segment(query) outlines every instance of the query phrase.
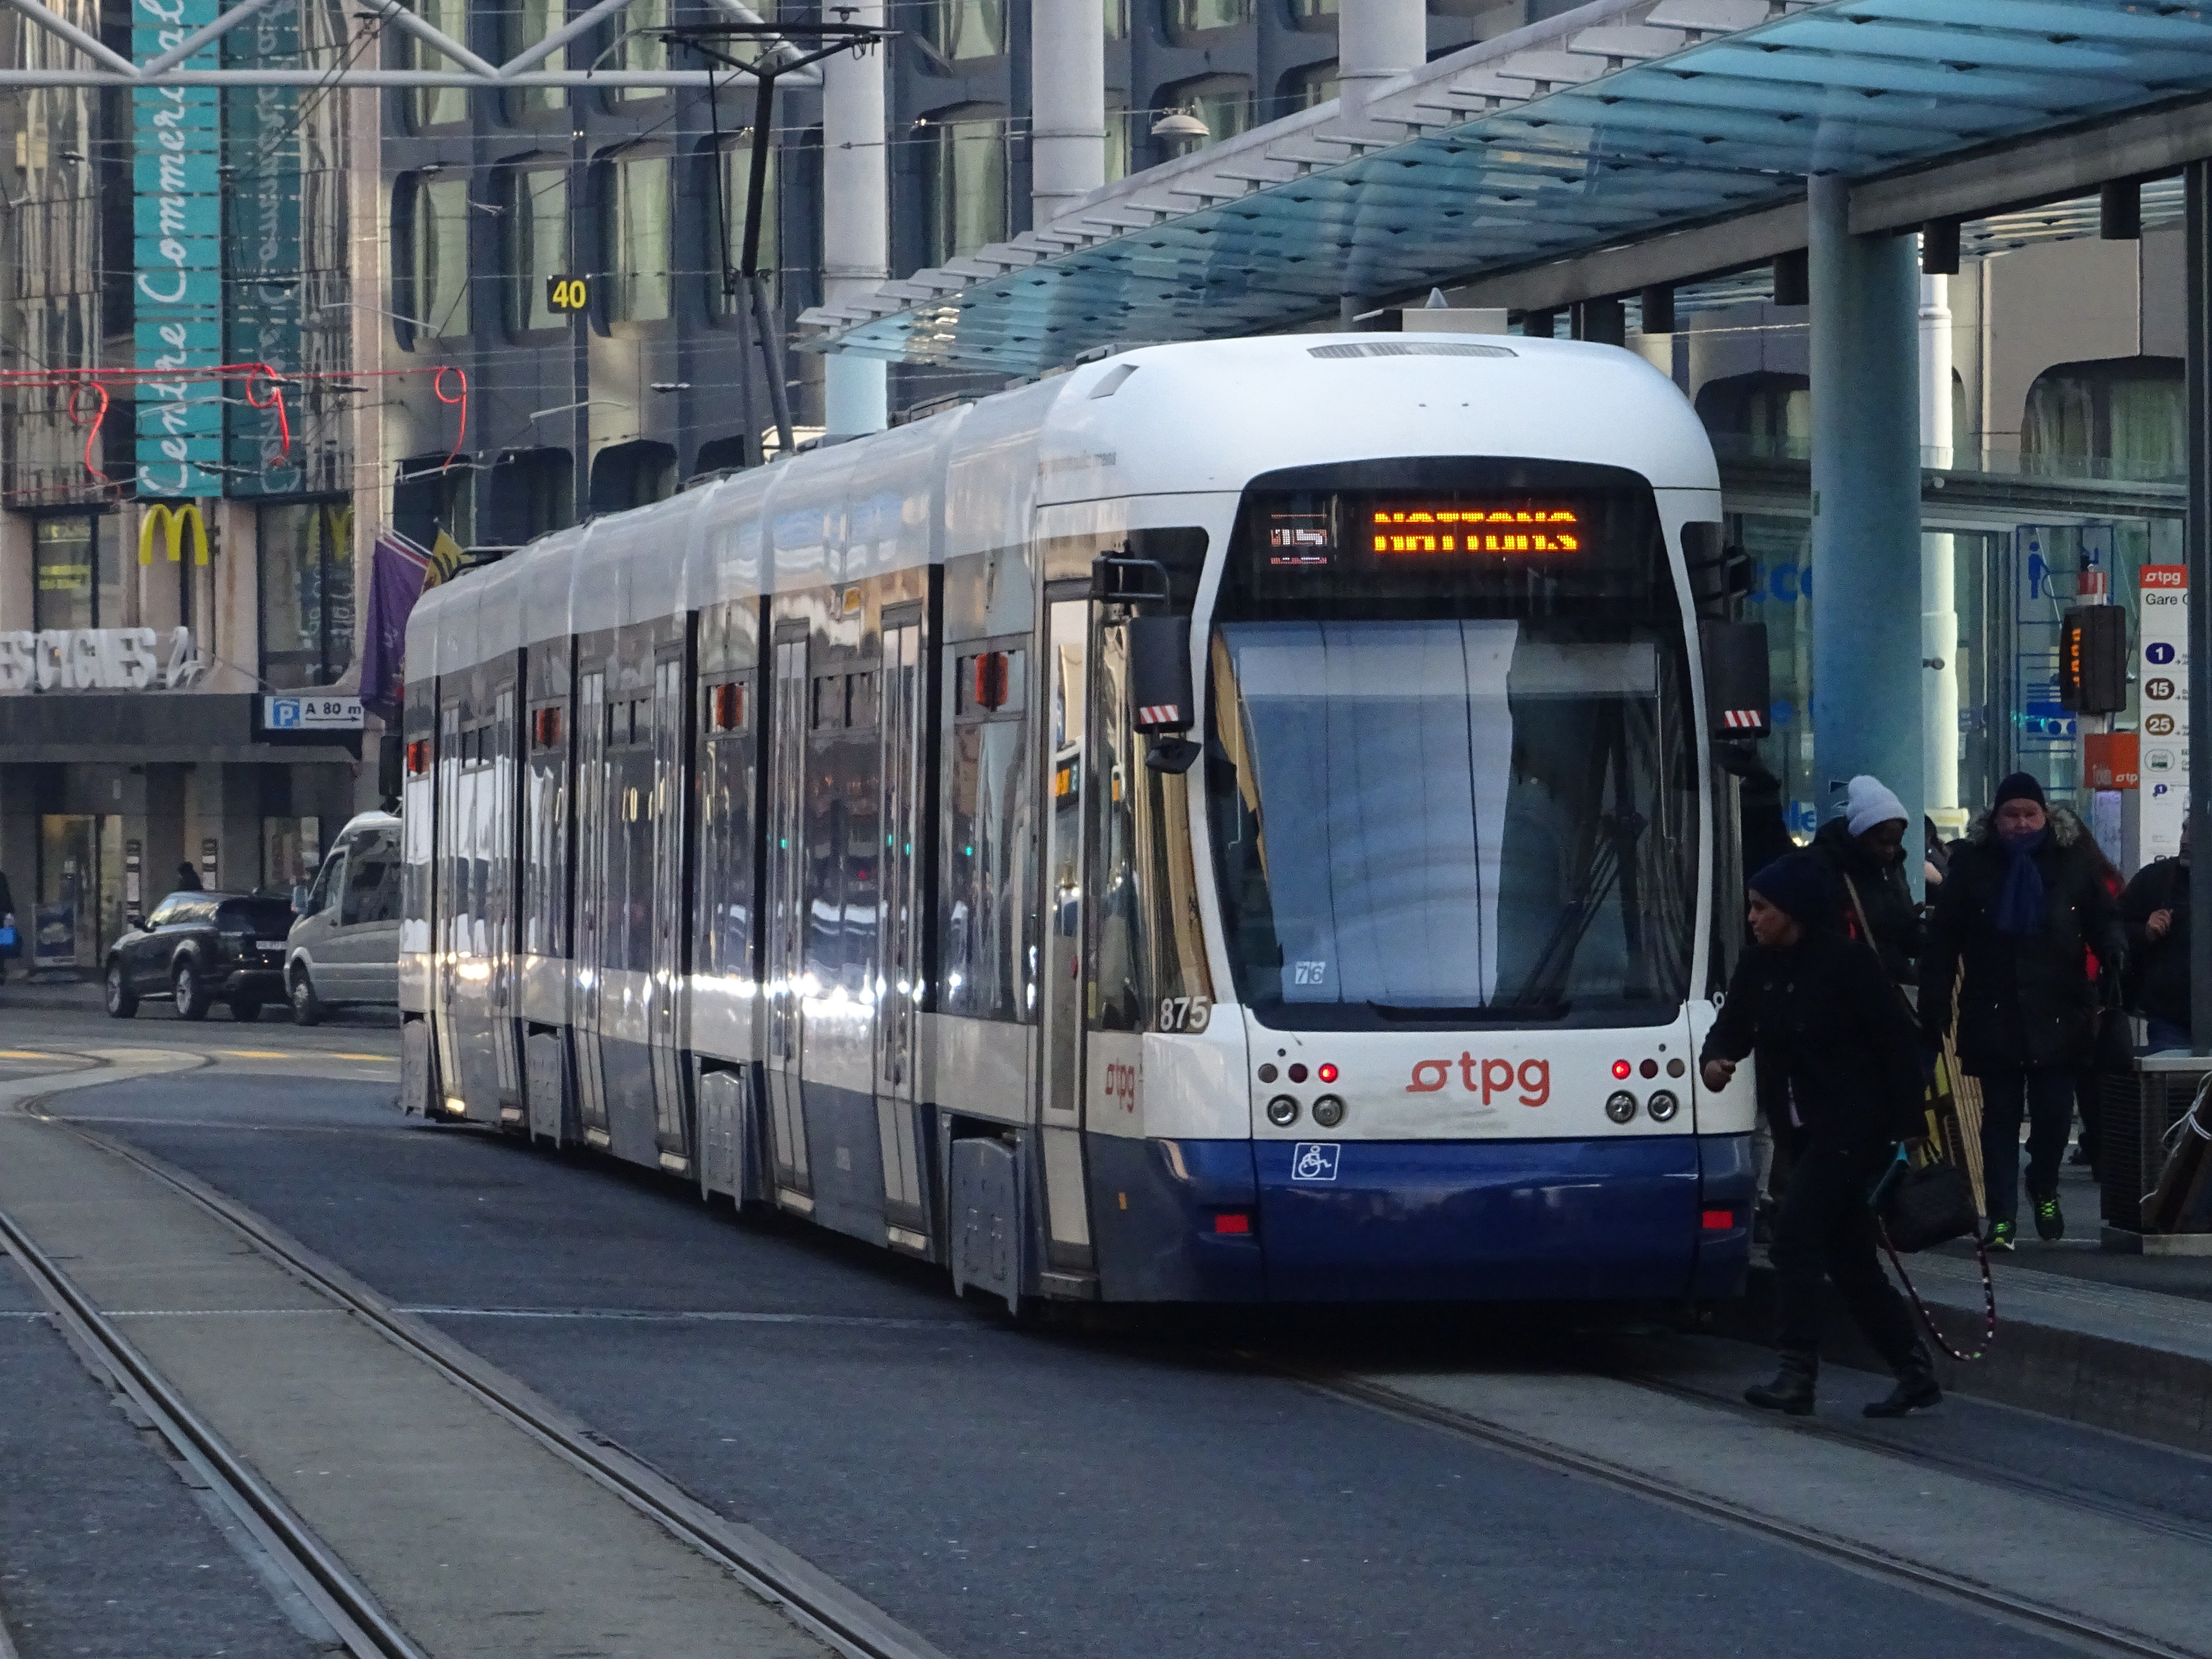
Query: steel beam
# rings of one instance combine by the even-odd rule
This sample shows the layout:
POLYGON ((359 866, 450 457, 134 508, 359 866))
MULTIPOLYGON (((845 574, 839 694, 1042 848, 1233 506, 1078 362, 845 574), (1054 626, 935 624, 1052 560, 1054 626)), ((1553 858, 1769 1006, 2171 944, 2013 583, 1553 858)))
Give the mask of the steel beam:
MULTIPOLYGON (((2187 495, 2184 550, 2187 584, 2189 832, 2191 853, 2212 848, 2212 605, 2206 602, 2212 591, 2212 161, 2192 161, 2185 170, 2185 320, 2187 495)), ((2199 1054, 2212 1053, 2212 880, 2199 878, 2191 881, 2190 957, 2191 1048, 2199 1054)))

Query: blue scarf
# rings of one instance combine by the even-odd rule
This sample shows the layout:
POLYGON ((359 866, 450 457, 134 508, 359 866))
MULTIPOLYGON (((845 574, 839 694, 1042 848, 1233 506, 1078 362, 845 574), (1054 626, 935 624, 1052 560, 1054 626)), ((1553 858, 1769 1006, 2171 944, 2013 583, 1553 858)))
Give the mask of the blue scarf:
POLYGON ((2048 828, 2025 836, 1996 837, 1996 844, 2008 858, 2008 866, 1994 910, 1994 922, 1999 932, 2017 937, 2027 936, 2041 930, 2046 918, 2045 885, 2034 855, 2048 842, 2048 828))

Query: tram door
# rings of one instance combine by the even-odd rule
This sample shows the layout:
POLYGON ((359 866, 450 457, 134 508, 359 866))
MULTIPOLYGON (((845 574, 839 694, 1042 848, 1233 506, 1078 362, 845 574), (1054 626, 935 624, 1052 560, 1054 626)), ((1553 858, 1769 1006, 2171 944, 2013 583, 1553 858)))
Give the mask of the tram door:
POLYGON ((434 925, 431 961, 433 1029, 437 1052, 438 1073, 446 1097, 459 1098, 464 1091, 461 1052, 457 1033, 459 1006, 456 996, 458 957, 467 944, 468 894, 464 853, 471 829, 460 809, 463 759, 459 682, 440 682, 438 739, 434 753, 437 803, 434 863, 438 904, 434 925))
POLYGON ((520 1122, 524 1111, 519 1039, 520 988, 516 958, 520 873, 517 859, 518 735, 515 688, 511 681, 500 688, 495 699, 495 722, 490 733, 489 813, 493 842, 486 851, 491 874, 487 898, 492 1030, 497 1094, 503 1121, 520 1122))
POLYGON ((775 1176, 778 1186, 804 1195, 811 1190, 800 1084, 804 1042, 802 975, 806 938, 804 792, 806 764, 807 644, 803 637, 775 645, 769 784, 765 977, 769 995, 768 1085, 775 1176))
POLYGON ((657 1143, 664 1162, 689 1159, 678 1005, 684 965, 682 960, 687 896, 684 877, 684 840, 687 815, 684 769, 689 728, 684 657, 680 648, 661 653, 654 670, 653 821, 653 925, 648 1029, 655 1102, 657 1143))
POLYGON ((592 670, 578 677, 576 732, 577 771, 575 831, 578 837, 574 944, 575 1067, 580 1120, 587 1142, 603 1149, 611 1144, 599 1046, 606 908, 609 828, 607 805, 607 717, 605 670, 592 670))
POLYGON ((1042 716, 1046 755, 1047 805, 1042 893, 1045 927, 1042 1010, 1043 1074, 1040 1093, 1039 1141, 1049 1254, 1060 1265, 1085 1265, 1090 1245, 1082 1143, 1084 896, 1087 879, 1082 793, 1086 787, 1085 745, 1089 603, 1080 599, 1048 602, 1045 672, 1048 680, 1042 716))
POLYGON ((919 1230, 927 1224, 915 1099, 921 932, 919 853, 921 842, 923 702, 921 624, 918 611, 902 622, 895 611, 886 614, 883 628, 880 718, 883 849, 879 864, 875 1082, 887 1211, 891 1224, 919 1230))

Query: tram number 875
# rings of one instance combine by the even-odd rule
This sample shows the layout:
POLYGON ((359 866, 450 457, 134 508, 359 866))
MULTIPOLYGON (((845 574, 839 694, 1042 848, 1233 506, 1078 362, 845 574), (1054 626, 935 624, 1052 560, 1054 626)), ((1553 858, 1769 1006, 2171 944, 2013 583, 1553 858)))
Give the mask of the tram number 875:
POLYGON ((1203 1032, 1210 1022, 1211 1000, 1205 997, 1168 997, 1161 1000, 1157 1030, 1168 1032, 1203 1032))
POLYGON ((574 313, 585 310, 589 303, 588 281, 586 277, 575 276, 553 276, 547 279, 547 302, 549 309, 556 313, 574 313))

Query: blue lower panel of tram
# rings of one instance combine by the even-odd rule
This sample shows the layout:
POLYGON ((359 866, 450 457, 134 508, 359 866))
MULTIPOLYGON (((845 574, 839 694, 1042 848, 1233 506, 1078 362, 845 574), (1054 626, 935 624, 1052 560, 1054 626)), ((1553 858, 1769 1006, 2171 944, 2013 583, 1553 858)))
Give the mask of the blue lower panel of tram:
POLYGON ((1747 1266, 1754 1181, 1747 1137, 1668 1136, 1584 1141, 1457 1142, 1116 1141, 1094 1135, 1090 1142, 1101 1291, 1107 1299, 1327 1301, 1711 1298, 1739 1294, 1747 1266))

